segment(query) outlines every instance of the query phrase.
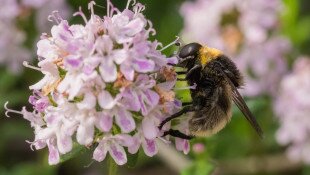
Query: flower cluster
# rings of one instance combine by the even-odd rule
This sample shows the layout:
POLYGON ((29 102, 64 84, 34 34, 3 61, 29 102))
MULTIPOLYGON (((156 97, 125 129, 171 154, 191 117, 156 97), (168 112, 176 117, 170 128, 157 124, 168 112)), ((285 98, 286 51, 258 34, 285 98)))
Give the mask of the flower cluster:
POLYGON ((310 164, 310 160, 309 156, 310 150, 310 137, 309 133, 310 129, 310 121, 309 117, 310 111, 310 93, 309 95, 310 87, 310 58, 302 57, 297 59, 295 63, 294 68, 292 73, 284 77, 281 83, 280 88, 279 96, 275 102, 275 111, 279 119, 281 125, 278 131, 276 136, 279 143, 283 145, 289 145, 288 150, 288 155, 291 159, 296 160, 303 160, 305 163, 310 164))
MULTIPOLYGON (((39 60, 38 67, 30 66, 27 62, 23 65, 41 71, 45 75, 40 81, 30 87, 34 94, 28 100, 33 106, 33 112, 28 112, 24 107, 21 112, 12 110, 7 108, 7 113, 13 112, 22 114, 25 119, 29 120, 34 130, 35 138, 31 145, 36 149, 41 149, 47 146, 49 150, 49 164, 57 164, 60 160, 60 155, 70 152, 74 141, 88 148, 94 146, 93 160, 100 161, 104 160, 108 152, 119 166, 127 162, 126 148, 129 154, 134 154, 142 147, 146 155, 151 156, 157 154, 156 138, 162 135, 158 128, 160 122, 178 110, 181 106, 180 102, 176 100, 173 90, 176 80, 176 74, 173 68, 167 65, 177 61, 175 57, 167 58, 157 49, 160 44, 156 41, 150 41, 149 36, 156 33, 150 21, 146 19, 142 13, 144 6, 139 3, 133 3, 129 0, 125 9, 121 11, 114 6, 107 0, 107 15, 102 18, 94 14, 94 2, 88 3, 91 14, 89 21, 81 10, 73 15, 83 17, 85 24, 70 24, 55 11, 49 18, 58 23, 52 27, 51 34, 43 34, 37 45, 37 53, 39 60)), ((178 145, 178 149, 188 153, 188 141, 177 140, 183 144, 178 145)))
POLYGON ((46 21, 48 14, 52 11, 49 9, 57 8, 57 9, 61 8, 66 16, 69 11, 66 5, 64 0, 56 0, 52 1, 42 0, 23 0, 19 1, 15 0, 2 0, 0 10, 1 11, 0 18, 0 53, 1 51, 0 60, 0 64, 8 66, 8 70, 16 73, 20 71, 21 67, 21 63, 24 61, 29 61, 32 56, 29 49, 24 46, 25 42, 27 38, 26 32, 20 27, 19 23, 22 21, 26 21, 30 19, 28 19, 34 11, 36 12, 35 19, 36 17, 37 29, 40 31, 44 30, 46 26, 49 26, 46 21))
POLYGON ((12 72, 18 72, 21 66, 22 60, 29 60, 30 54, 29 50, 26 49, 22 46, 25 40, 25 33, 16 27, 16 19, 19 14, 19 6, 16 1, 12 0, 5 0, 1 2, 0 12, 1 10, 0 19, 0 65, 7 65, 12 72))
POLYGON ((182 33, 183 39, 203 43, 222 50, 238 65, 242 72, 246 74, 245 79, 247 86, 243 91, 244 95, 255 96, 264 93, 273 94, 277 88, 274 84, 279 83, 280 77, 286 72, 286 63, 283 56, 288 53, 290 46, 288 40, 280 36, 277 29, 279 21, 278 16, 279 12, 282 7, 281 0, 276 0, 271 2, 267 0, 258 1, 254 0, 242 1, 244 0, 233 0, 229 1, 223 0, 197 0, 194 2, 185 2, 181 9, 181 13, 184 18, 185 26, 182 33))

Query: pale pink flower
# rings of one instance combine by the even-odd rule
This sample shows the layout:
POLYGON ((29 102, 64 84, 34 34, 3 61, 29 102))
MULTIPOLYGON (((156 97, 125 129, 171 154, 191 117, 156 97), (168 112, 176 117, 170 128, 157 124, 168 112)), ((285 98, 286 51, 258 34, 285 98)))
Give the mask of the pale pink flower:
POLYGON ((99 162, 103 161, 105 159, 107 152, 108 152, 118 165, 122 165, 126 163, 127 162, 127 158, 126 153, 123 147, 123 146, 128 147, 132 146, 134 143, 132 136, 125 134, 119 134, 117 135, 111 136, 113 135, 108 135, 103 138, 100 141, 99 139, 99 144, 95 150, 94 149, 93 158, 94 159, 99 162))
POLYGON ((47 18, 51 11, 57 9, 61 9, 64 14, 62 15, 68 16, 69 9, 64 0, 55 0, 51 1, 43 0, 24 0, 20 1, 14 0, 2 0, 0 10, 1 11, 0 18, 0 53, 1 51, 0 60, 0 65, 7 65, 8 70, 14 73, 21 73, 21 66, 23 61, 30 61, 33 57, 29 48, 25 47, 25 42, 27 39, 27 33, 23 30, 19 24, 21 19, 24 23, 28 22, 30 15, 35 13, 34 17, 38 19, 36 21, 39 25, 35 26, 38 31, 43 32, 42 27, 46 29, 52 27, 48 23, 47 18), (44 23, 41 22, 44 21, 44 23))
MULTIPOLYGON (((128 147, 129 153, 136 154, 141 145, 147 156, 153 156, 157 153, 156 138, 161 136, 158 127, 161 121, 178 110, 180 106, 174 95, 173 89, 176 81, 175 71, 167 63, 176 61, 175 57, 169 59, 158 50, 159 42, 149 40, 150 35, 155 33, 150 21, 146 19, 142 13, 144 6, 138 3, 133 5, 129 0, 126 8, 122 11, 114 8, 110 1, 107 1, 108 14, 102 18, 96 15, 93 8, 94 2, 89 2, 89 8, 91 12, 90 19, 87 19, 81 10, 74 14, 82 17, 86 24, 71 24, 62 18, 58 12, 54 12, 48 19, 53 19, 56 23, 51 29, 51 34, 43 33, 37 45, 38 67, 32 66, 25 62, 25 66, 40 72, 45 76, 29 88, 33 91, 33 95, 28 100, 33 106, 33 112, 28 112, 23 108, 21 112, 6 108, 8 112, 20 113, 25 119, 29 120, 34 130, 35 137, 33 142, 30 142, 34 149, 41 149, 47 146, 49 150, 49 164, 57 164, 63 155, 71 151, 75 139, 77 144, 87 147, 98 144, 93 154, 93 159, 100 161, 104 160, 108 151, 118 165, 124 165, 127 161, 127 156, 124 147, 128 147), (170 70, 169 78, 159 79, 164 68, 170 70), (133 6, 132 10, 128 7, 133 6)), ((181 141, 181 151, 188 152, 187 141, 181 141)))
POLYGON ((310 149, 310 121, 309 117, 310 111, 310 93, 309 95, 310 87, 310 59, 307 57, 299 57, 295 62, 293 70, 290 74, 286 75, 281 82, 280 90, 275 102, 274 107, 275 112, 278 117, 280 123, 280 127, 276 134, 277 141, 282 145, 288 145, 288 149, 287 152, 289 157, 294 160, 301 160, 310 165, 309 153, 310 149))

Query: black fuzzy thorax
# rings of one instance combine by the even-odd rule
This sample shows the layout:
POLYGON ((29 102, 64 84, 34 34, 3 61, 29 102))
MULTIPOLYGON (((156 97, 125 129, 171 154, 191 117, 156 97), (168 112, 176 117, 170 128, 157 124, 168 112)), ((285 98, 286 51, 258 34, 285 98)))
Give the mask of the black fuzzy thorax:
POLYGON ((191 90, 191 95, 193 102, 193 104, 197 110, 195 112, 189 124, 191 132, 193 133, 201 131, 211 130, 224 120, 229 121, 231 116, 231 108, 232 100, 231 93, 231 88, 228 83, 223 74, 224 72, 238 89, 243 84, 243 80, 241 75, 235 64, 227 57, 224 55, 220 55, 220 56, 212 60, 205 65, 203 65, 201 69, 196 71, 192 76, 188 78, 188 83, 192 85, 196 84, 196 88, 191 90))

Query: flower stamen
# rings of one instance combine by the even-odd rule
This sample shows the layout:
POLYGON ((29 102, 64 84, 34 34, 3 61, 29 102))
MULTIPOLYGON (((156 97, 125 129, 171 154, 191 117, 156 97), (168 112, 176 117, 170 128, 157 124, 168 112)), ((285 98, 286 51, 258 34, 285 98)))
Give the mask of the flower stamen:
POLYGON ((23 64, 25 67, 33 69, 33 70, 42 71, 41 68, 30 65, 27 61, 24 61, 23 64))
POLYGON ((78 15, 82 17, 82 18, 86 25, 87 23, 88 22, 86 17, 81 8, 82 7, 79 7, 79 11, 74 13, 73 16, 78 16, 78 15))
POLYGON ((56 22, 57 24, 61 24, 59 23, 63 20, 58 11, 53 11, 51 15, 48 16, 48 20, 52 22, 56 22))
POLYGON ((4 109, 7 111, 5 113, 6 117, 10 118, 8 117, 11 117, 7 114, 11 112, 14 113, 23 115, 24 114, 20 111, 15 110, 11 109, 10 110, 7 106, 9 102, 7 101, 4 105, 4 109))
MULTIPOLYGON (((130 4, 132 0, 128 0, 127 2, 126 9, 129 9, 130 4)), ((133 2, 132 6, 136 4, 136 0, 133 0, 133 2)))
POLYGON ((160 51, 161 52, 166 49, 172 46, 173 45, 177 45, 178 46, 180 42, 180 37, 178 36, 176 36, 176 39, 172 42, 167 45, 158 51, 160 51))

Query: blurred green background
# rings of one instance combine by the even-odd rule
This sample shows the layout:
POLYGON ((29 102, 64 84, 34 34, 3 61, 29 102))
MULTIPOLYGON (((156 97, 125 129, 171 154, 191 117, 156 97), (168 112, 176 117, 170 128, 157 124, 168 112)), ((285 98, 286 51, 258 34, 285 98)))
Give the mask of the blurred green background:
MULTIPOLYGON (((191 145, 203 144, 204 149, 200 152, 191 152, 185 157, 193 163, 179 172, 167 164, 161 157, 149 158, 141 153, 135 169, 124 166, 119 170, 120 174, 129 175, 177 174, 190 175, 223 174, 282 174, 297 174, 306 175, 310 174, 310 167, 300 162, 295 163, 288 160, 285 154, 286 147, 281 146, 276 142, 275 133, 279 126, 277 119, 273 113, 272 98, 266 94, 258 96, 246 98, 247 104, 260 123, 265 134, 265 138, 260 140, 237 108, 234 108, 232 122, 221 132, 211 138, 199 138, 191 141, 191 145)), ((47 162, 47 150, 31 151, 29 144, 24 140, 33 140, 33 134, 28 122, 20 116, 5 118, 4 109, 0 107, 0 175, 96 175, 107 173, 106 162, 92 162, 90 150, 83 151, 82 154, 56 166, 49 166, 47 162)), ((298 55, 310 55, 310 1, 304 0, 285 0, 283 12, 280 17, 281 25, 280 32, 292 42, 292 51, 287 58, 290 69, 298 55)), ((140 0, 146 7, 145 16, 153 22, 154 27, 157 32, 156 39, 165 45, 173 41, 183 28, 183 21, 179 11, 184 0, 152 0, 140 0)), ((26 69, 20 74, 14 74, 6 69, 4 64, 0 67, 0 106, 9 101, 9 106, 14 109, 20 109, 27 104, 30 93, 28 86, 38 81, 42 76, 32 70, 26 69)), ((35 43, 39 34, 35 27, 34 21, 35 11, 26 19, 20 20, 18 25, 27 33, 26 47, 35 50, 35 43)), ((87 0, 71 0, 67 1, 75 12, 80 5, 87 12, 87 0)), ((105 6, 105 1, 99 0, 95 9, 97 14, 104 15, 106 11, 105 6)), ((113 4, 122 9, 126 6, 126 1, 113 0, 113 4)), ((81 17, 74 17, 70 19, 70 23, 82 23, 81 17)), ((188 98, 188 91, 178 92, 178 97, 188 98)), ((175 48, 171 48, 164 51, 167 55, 171 54, 175 48)))

